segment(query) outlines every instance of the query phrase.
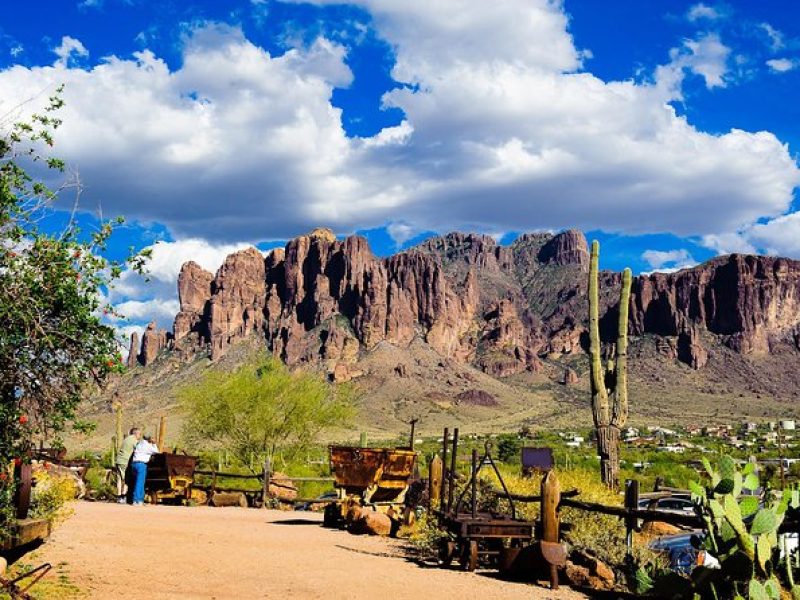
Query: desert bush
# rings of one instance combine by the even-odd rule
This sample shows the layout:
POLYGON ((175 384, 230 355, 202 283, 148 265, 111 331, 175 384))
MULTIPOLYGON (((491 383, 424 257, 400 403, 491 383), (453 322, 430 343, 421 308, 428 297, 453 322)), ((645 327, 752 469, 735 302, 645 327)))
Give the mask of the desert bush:
POLYGON ((429 557, 436 556, 440 540, 445 539, 448 535, 438 528, 436 517, 428 513, 424 513, 421 517, 417 519, 413 525, 402 527, 397 535, 409 541, 416 553, 423 557, 429 557))
POLYGON ((91 466, 87 471, 84 478, 87 489, 87 498, 94 500, 110 500, 116 498, 116 489, 109 481, 108 470, 100 466, 91 466))
POLYGON ((69 476, 52 475, 43 470, 36 473, 36 481, 32 491, 30 517, 35 518, 42 518, 57 523, 69 517, 72 513, 71 502, 76 498, 77 487, 73 478, 69 476))
POLYGON ((326 429, 346 424, 354 412, 351 396, 351 388, 345 385, 332 385, 314 374, 300 371, 292 372, 280 362, 265 354, 231 372, 208 370, 199 381, 180 390, 179 397, 187 417, 184 429, 185 440, 199 448, 204 444, 214 444, 230 451, 242 464, 246 464, 252 455, 270 457, 275 467, 281 467, 313 445, 319 433, 326 429))

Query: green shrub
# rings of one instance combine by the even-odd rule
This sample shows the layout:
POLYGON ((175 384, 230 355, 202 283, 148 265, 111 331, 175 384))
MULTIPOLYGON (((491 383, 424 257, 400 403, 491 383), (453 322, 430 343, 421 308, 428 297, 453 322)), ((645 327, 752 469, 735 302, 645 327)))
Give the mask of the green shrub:
POLYGON ((32 490, 30 516, 34 518, 43 518, 55 523, 62 521, 72 514, 71 502, 76 498, 77 486, 74 479, 70 476, 63 476, 51 475, 45 471, 37 471, 35 485, 32 490))

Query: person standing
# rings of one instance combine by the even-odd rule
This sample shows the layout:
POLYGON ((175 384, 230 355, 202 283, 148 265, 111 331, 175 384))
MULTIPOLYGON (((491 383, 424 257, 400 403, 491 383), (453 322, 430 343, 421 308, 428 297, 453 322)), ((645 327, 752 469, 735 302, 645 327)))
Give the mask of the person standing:
POLYGON ((130 430, 129 435, 124 438, 115 458, 115 470, 117 493, 117 502, 123 505, 126 501, 127 485, 129 478, 128 470, 130 461, 135 448, 141 438, 141 430, 135 427, 130 430))
POLYGON ((147 464, 150 460, 151 456, 160 452, 158 447, 152 440, 152 436, 145 436, 143 440, 139 441, 134 450, 131 464, 134 476, 133 505, 138 506, 142 505, 144 501, 147 470, 147 464))

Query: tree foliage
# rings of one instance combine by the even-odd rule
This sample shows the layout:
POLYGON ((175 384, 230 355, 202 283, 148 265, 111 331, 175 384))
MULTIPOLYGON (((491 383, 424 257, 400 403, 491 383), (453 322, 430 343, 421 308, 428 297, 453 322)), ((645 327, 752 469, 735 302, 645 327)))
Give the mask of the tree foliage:
POLYGON ((345 425, 353 414, 350 387, 331 385, 313 373, 291 372, 280 362, 266 355, 261 356, 231 372, 208 370, 198 382, 183 388, 178 394, 187 419, 184 426, 184 437, 190 442, 201 446, 208 442, 220 444, 246 464, 252 455, 265 455, 273 459, 282 460, 312 444, 324 429, 345 425))
POLYGON ((80 189, 65 173, 65 163, 49 155, 60 120, 55 115, 63 105, 59 87, 41 114, 35 114, 25 121, 9 122, 13 117, 0 117, 0 508, 7 516, 14 485, 7 466, 13 461, 26 461, 33 439, 55 435, 75 419, 75 408, 90 386, 102 383, 110 374, 123 370, 114 329, 103 322, 103 315, 114 311, 105 300, 109 289, 121 273, 125 262, 141 272, 146 256, 131 254, 126 262, 107 259, 107 242, 121 219, 100 222, 95 231, 81 232, 74 218, 80 189), (73 217, 54 234, 54 202, 69 191, 74 193, 73 217), (53 190, 41 180, 45 179, 66 181, 53 190))

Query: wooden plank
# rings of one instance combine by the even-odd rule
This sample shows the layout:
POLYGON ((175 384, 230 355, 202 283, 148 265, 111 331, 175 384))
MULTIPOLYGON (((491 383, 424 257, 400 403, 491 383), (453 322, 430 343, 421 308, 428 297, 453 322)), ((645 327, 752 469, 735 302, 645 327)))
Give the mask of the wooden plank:
MULTIPOLYGON (((300 477, 282 476, 276 477, 274 476, 270 478, 270 481, 281 481, 304 482, 334 482, 336 478, 332 477, 300 477)), ((380 487, 391 487, 391 485, 383 485, 380 487)))
POLYGON ((216 471, 196 470, 194 472, 195 475, 223 478, 242 479, 257 479, 259 480, 263 479, 263 474, 246 474, 228 473, 216 471))
POLYGON ((3 544, 2 549, 8 550, 37 541, 46 539, 50 536, 51 530, 50 522, 46 519, 25 519, 17 521, 12 530, 12 537, 3 544))
POLYGON ((431 460, 429 466, 429 479, 428 483, 429 497, 429 511, 440 507, 443 466, 442 460, 437 453, 431 460))
MULTIPOLYGON (((541 487, 542 491, 541 513, 542 525, 542 541, 546 543, 558 544, 559 540, 559 516, 558 511, 561 500, 561 491, 560 484, 554 471, 549 471, 543 479, 541 487)), ((558 573, 556 564, 550 564, 550 585, 551 589, 558 589, 558 573)))
POLYGON ((675 513, 657 510, 641 509, 632 510, 619 506, 610 506, 588 502, 584 502, 568 498, 562 498, 560 505, 563 507, 567 507, 625 518, 635 518, 650 521, 660 521, 675 525, 686 526, 694 528, 702 528, 704 524, 703 520, 699 517, 695 515, 675 513))

